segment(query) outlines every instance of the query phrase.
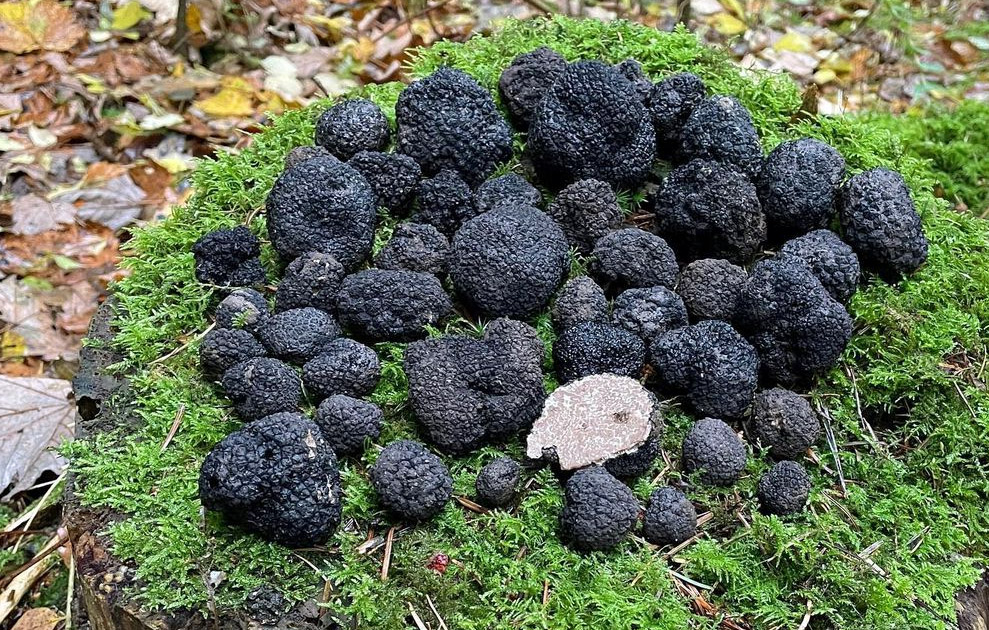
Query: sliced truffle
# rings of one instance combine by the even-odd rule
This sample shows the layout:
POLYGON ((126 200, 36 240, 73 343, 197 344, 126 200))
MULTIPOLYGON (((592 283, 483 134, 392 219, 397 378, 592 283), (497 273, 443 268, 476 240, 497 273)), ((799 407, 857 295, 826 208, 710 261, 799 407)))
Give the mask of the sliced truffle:
POLYGON ((685 541, 695 535, 697 526, 697 517, 695 508, 688 498, 680 491, 671 487, 661 487, 652 492, 644 517, 642 532, 645 539, 650 543, 661 546, 676 545, 685 541))
POLYGON ((260 261, 260 243, 247 227, 239 226, 232 229, 223 229, 210 232, 197 240, 192 249, 195 260, 195 276, 201 283, 219 286, 263 286, 266 281, 266 275, 260 261))
POLYGON ((508 67, 504 69, 499 79, 499 90, 504 103, 517 126, 523 130, 527 128, 534 115, 536 107, 548 90, 562 74, 567 65, 566 60, 556 52, 546 47, 541 47, 529 52, 517 56, 508 67))
POLYGON ((609 305, 604 291, 594 280, 587 276, 579 276, 567 281, 558 292, 552 307, 551 315, 555 330, 560 333, 577 324, 589 322, 607 323, 609 319, 609 305))
POLYGON ((431 225, 448 237, 452 237, 465 221, 477 215, 478 211, 474 195, 467 183, 451 170, 443 170, 433 177, 421 181, 418 188, 418 210, 413 217, 414 222, 431 225))
POLYGON ((679 73, 666 78, 655 84, 650 93, 647 106, 656 132, 657 152, 660 157, 669 158, 674 156, 679 149, 681 129, 687 121, 694 107, 704 99, 706 89, 702 79, 691 73, 679 73))
POLYGON ((899 173, 883 168, 877 168, 852 176, 840 190, 838 197, 838 213, 845 240, 854 249, 862 263, 890 277, 896 277, 912 273, 926 261, 928 254, 928 241, 923 232, 922 223, 904 180, 899 173))
POLYGON ((706 160, 694 160, 673 170, 664 181, 655 203, 655 223, 657 231, 675 245, 680 258, 688 261, 706 257, 723 258, 738 264, 746 264, 761 249, 767 235, 766 223, 754 186, 745 175, 729 165, 706 160))
POLYGON ((334 158, 318 157, 300 163, 284 171, 274 184, 266 200, 268 231, 272 244, 282 259, 289 261, 309 252, 321 252, 330 254, 347 269, 354 268, 365 260, 372 246, 377 204, 375 194, 369 183, 358 171, 334 158))
POLYGON ((515 498, 521 478, 521 467, 516 461, 507 457, 499 457, 485 465, 479 472, 476 478, 475 485, 476 494, 481 503, 492 507, 502 507, 507 505, 515 498))
POLYGON ((508 202, 514 205, 524 205, 536 207, 540 206, 542 201, 542 195, 533 185, 524 178, 514 173, 510 173, 487 180, 477 189, 476 198, 479 211, 484 212, 491 210, 499 204, 508 202))
POLYGON ((302 364, 315 357, 327 344, 341 335, 341 329, 333 317, 324 311, 314 308, 306 307, 287 310, 273 315, 259 332, 259 337, 268 352, 273 356, 292 363, 302 364))
POLYGON ((757 385, 759 373, 759 358, 754 348, 727 323, 717 320, 707 320, 694 325, 673 330, 655 339, 650 348, 650 359, 661 384, 671 391, 683 394, 689 403, 699 414, 728 418, 741 417, 750 404, 757 385))
POLYGON ((740 478, 745 469, 747 453, 745 445, 731 427, 719 419, 705 418, 696 422, 686 436, 682 445, 682 467, 688 473, 698 472, 700 481, 705 484, 717 486, 729 486, 740 478))
POLYGON ((351 275, 344 279, 339 295, 337 312, 342 325, 357 336, 374 341, 407 341, 425 336, 427 326, 434 325, 452 313, 452 303, 435 275, 402 270, 369 269, 351 275))
POLYGON ((378 439, 383 423, 383 413, 377 405, 345 395, 337 394, 328 397, 319 404, 315 416, 315 420, 328 444, 339 457, 358 455, 364 451, 365 441, 378 439))
POLYGON ((341 491, 337 459, 313 422, 296 413, 279 413, 259 420, 229 435, 208 453, 202 465, 199 480, 199 493, 203 506, 208 510, 221 512, 226 520, 268 540, 292 547, 308 547, 325 542, 339 525, 341 518, 341 491))
POLYGON ((723 259, 699 259, 688 264, 682 269, 678 285, 678 292, 682 299, 690 317, 694 321, 713 319, 731 322, 735 316, 738 304, 747 279, 747 273, 743 268, 723 259))
POLYGON ((639 505, 630 489, 598 465, 577 471, 567 482, 565 488, 565 504, 560 516, 560 536, 566 543, 581 551, 594 551, 611 549, 621 543, 631 531, 638 517, 639 505))
POLYGON ((221 383, 226 394, 233 404, 239 416, 245 421, 251 421, 281 412, 294 412, 298 410, 302 395, 302 389, 300 379, 291 367, 279 360, 265 357, 260 357, 246 360, 236 364, 224 373, 221 383))
POLYGON ((362 151, 353 156, 347 163, 365 177, 375 194, 378 204, 393 213, 400 215, 406 211, 414 196, 421 178, 421 170, 417 162, 410 157, 402 154, 371 151, 362 151))
POLYGON ((263 295, 254 289, 242 288, 233 291, 220 302, 215 311, 215 322, 217 328, 238 329, 242 328, 253 333, 266 322, 270 315, 269 306, 263 295))
POLYGON ((643 103, 647 102, 650 93, 653 87, 652 83, 645 73, 641 65, 637 60, 629 58, 615 65, 614 68, 625 78, 632 84, 636 94, 643 103))
POLYGON ((808 498, 811 487, 810 477, 806 471, 799 463, 792 461, 781 461, 775 465, 763 475, 758 484, 758 497, 761 511, 768 514, 785 515, 793 514, 803 510, 808 498))
POLYGON ((857 289, 860 276, 860 267, 858 258, 852 249, 834 233, 824 228, 787 241, 780 251, 780 256, 785 257, 791 256, 799 259, 806 264, 833 298, 842 303, 847 303, 857 289))
POLYGON ((611 323, 639 336, 647 345, 661 335, 671 330, 687 325, 687 312, 682 300, 677 294, 663 286, 629 289, 618 295, 614 302, 611 318, 611 323))
POLYGON ((276 291, 275 300, 275 310, 280 313, 287 310, 310 307, 333 313, 336 307, 337 294, 345 273, 344 268, 332 255, 318 252, 310 252, 297 258, 288 265, 276 291))
POLYGON ((240 329, 225 329, 221 328, 209 331, 203 338, 199 348, 199 363, 202 370, 207 376, 221 376, 225 371, 241 361, 265 355, 265 349, 250 332, 240 329))
POLYGON ((317 120, 315 132, 315 142, 341 160, 348 160, 360 151, 380 151, 387 147, 390 135, 389 123, 381 109, 372 101, 361 98, 342 101, 323 112, 317 120))
POLYGON ((679 270, 674 253, 665 240, 656 235, 637 228, 625 228, 610 233, 597 241, 592 252, 593 259, 590 266, 590 272, 607 289, 618 292, 628 288, 662 286, 674 288, 679 270))
POLYGON ((640 376, 645 363, 645 345, 641 338, 625 329, 615 326, 593 322, 586 322, 571 327, 562 332, 553 345, 553 354, 554 364, 559 382, 563 384, 589 375, 606 373, 635 378, 640 376))
POLYGON ((409 155, 419 163, 424 174, 432 176, 446 169, 455 170, 471 187, 476 187, 493 173, 497 166, 512 156, 512 138, 510 128, 497 109, 490 93, 465 72, 443 66, 430 76, 415 81, 400 93, 395 109, 397 126, 397 151, 409 155))
POLYGON ((584 179, 572 183, 561 191, 548 206, 546 212, 560 225, 570 245, 585 254, 590 252, 598 240, 621 225, 623 216, 614 192, 608 183, 593 179, 584 179))
POLYGON ((779 388, 774 388, 757 393, 755 397, 752 410, 752 434, 763 446, 769 448, 773 457, 780 459, 796 459, 817 441, 821 431, 820 421, 808 402, 802 397, 791 391, 779 388))
POLYGON ((692 110, 680 133, 681 144, 680 161, 687 162, 696 159, 720 162, 731 165, 749 177, 754 177, 761 167, 763 155, 759 137, 747 109, 735 97, 720 95, 708 98, 697 104, 692 110))
POLYGON ((755 180, 763 211, 766 216, 770 233, 777 238, 803 234, 811 230, 828 226, 834 214, 834 203, 836 192, 844 177, 845 163, 840 154, 831 146, 818 140, 803 138, 796 140, 783 142, 770 152, 755 180))
POLYGON ((370 478, 381 504, 404 520, 415 522, 426 521, 440 512, 452 496, 452 479, 448 469, 437 456, 430 452, 421 444, 408 440, 401 440, 390 444, 382 450, 370 471, 370 478))
POLYGON ((579 61, 568 66, 539 102, 528 131, 526 151, 540 180, 552 188, 560 188, 580 179, 595 178, 606 182, 616 189, 633 189, 642 184, 650 172, 655 154, 655 134, 651 120, 633 85, 615 69, 597 61, 579 61))
POLYGON ((284 169, 287 169, 307 160, 318 157, 327 157, 336 158, 327 149, 321 146, 301 146, 293 148, 287 155, 284 164, 284 169))
POLYGON ((503 204, 466 222, 453 238, 450 262, 450 275, 457 292, 475 313, 492 317, 527 317, 544 308, 562 281, 567 267, 568 247, 562 230, 547 216, 536 208, 503 204))
POLYGON ((402 223, 396 227, 391 237, 376 257, 375 264, 379 269, 402 270, 439 275, 445 275, 450 251, 450 245, 448 239, 432 225, 417 223, 402 223))
POLYGON ((369 395, 378 384, 381 370, 379 360, 374 350, 354 340, 341 337, 331 341, 323 347, 320 353, 303 366, 302 379, 307 393, 317 400, 336 394, 358 397, 369 395))

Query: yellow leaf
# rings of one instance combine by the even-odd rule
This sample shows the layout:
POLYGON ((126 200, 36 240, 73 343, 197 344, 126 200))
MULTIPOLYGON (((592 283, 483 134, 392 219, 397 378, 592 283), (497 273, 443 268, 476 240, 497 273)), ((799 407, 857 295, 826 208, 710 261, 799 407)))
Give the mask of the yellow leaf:
POLYGON ((737 35, 743 33, 747 30, 747 25, 737 18, 727 13, 719 13, 712 17, 711 24, 714 29, 721 34, 727 36, 737 35))
POLYGON ((329 38, 334 41, 338 41, 342 36, 343 30, 351 25, 352 21, 349 17, 344 16, 332 17, 333 18, 320 15, 305 15, 303 19, 308 22, 315 25, 324 27, 327 31, 329 38))
POLYGON ((832 69, 821 69, 814 73, 813 78, 814 82, 819 85, 824 85, 832 82, 837 79, 837 75, 832 69))
POLYGON ((25 1, 0 3, 0 51, 23 53, 39 50, 66 51, 72 48, 85 34, 85 30, 76 20, 72 11, 53 0, 23 0, 25 1))
POLYGON ((22 357, 27 356, 27 350, 26 343, 23 337, 15 332, 11 331, 4 331, 0 337, 0 357, 5 358, 22 357))
POLYGON ((853 68, 850 61, 841 57, 837 53, 833 53, 820 64, 820 68, 834 71, 836 75, 840 76, 851 73, 853 68))
POLYGON ((253 91, 247 82, 236 77, 225 77, 221 83, 221 90, 216 94, 207 98, 195 101, 195 105, 207 115, 215 117, 245 117, 254 113, 253 100, 253 91))
POLYGON ((363 63, 369 60, 375 52, 375 43, 368 37, 361 36, 356 40, 349 40, 340 46, 341 52, 346 55, 348 54, 355 60, 363 63))
POLYGON ((719 3, 734 16, 740 19, 744 19, 745 15, 745 10, 740 0, 719 0, 719 3))
POLYGON ((794 31, 788 31, 785 35, 778 40, 773 46, 776 51, 787 51, 801 53, 811 52, 813 48, 811 40, 808 36, 802 34, 794 31))
POLYGON ((137 0, 132 0, 114 10, 110 29, 119 31, 129 29, 135 26, 144 19, 152 15, 145 10, 137 0))
POLYGON ((202 33, 202 12, 196 4, 189 4, 187 8, 186 19, 185 19, 187 28, 189 33, 194 35, 202 33))

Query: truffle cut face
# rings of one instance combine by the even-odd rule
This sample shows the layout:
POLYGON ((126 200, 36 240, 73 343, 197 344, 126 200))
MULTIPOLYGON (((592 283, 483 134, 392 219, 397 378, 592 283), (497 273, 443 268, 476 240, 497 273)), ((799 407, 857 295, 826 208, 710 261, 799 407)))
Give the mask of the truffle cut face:
POLYGON ((567 482, 565 488, 565 504, 560 516, 560 537, 579 551, 605 550, 613 548, 622 542, 633 528, 639 512, 639 506, 631 490, 599 466, 593 466, 576 472, 567 482))
POLYGON ((427 325, 435 325, 452 312, 452 303, 435 276, 411 271, 370 269, 356 273, 344 279, 338 299, 337 313, 343 325, 359 337, 375 341, 406 341, 425 336, 427 325))
POLYGON ((558 388, 547 398, 540 416, 533 425, 527 439, 526 455, 535 460, 546 456, 557 463, 561 470, 572 470, 603 462, 616 456, 636 449, 648 439, 653 429, 653 418, 656 400, 637 380, 615 375, 601 374, 586 377, 558 388))
POLYGON ((439 458, 417 442, 402 440, 388 445, 382 450, 370 471, 371 481, 382 505, 402 518, 414 522, 426 521, 439 513, 452 496, 452 480, 449 471, 439 458))
POLYGON ((388 121, 381 109, 370 100, 359 98, 346 100, 332 106, 321 114, 316 124, 315 135, 315 143, 341 160, 348 160, 359 151, 377 151, 386 148, 389 142, 390 130, 388 121))

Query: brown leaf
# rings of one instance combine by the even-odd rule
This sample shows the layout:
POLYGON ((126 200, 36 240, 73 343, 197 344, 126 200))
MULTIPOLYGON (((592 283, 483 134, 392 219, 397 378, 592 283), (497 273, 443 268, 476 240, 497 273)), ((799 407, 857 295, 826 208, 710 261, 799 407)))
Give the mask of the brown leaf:
POLYGON ((55 330, 52 314, 40 297, 15 276, 10 275, 0 283, 0 317, 7 325, 5 329, 7 338, 5 342, 4 352, 5 356, 39 356, 45 360, 64 358, 75 359, 78 353, 75 342, 61 335, 55 330))
POLYGON ((59 474, 64 469, 64 460, 51 449, 72 436, 75 419, 75 406, 71 398, 71 382, 66 380, 42 378, 15 378, 0 376, 0 463, 0 498, 18 493, 28 488, 47 470, 59 474))
POLYGON ((15 198, 11 204, 11 212, 13 223, 10 228, 11 233, 26 235, 33 235, 56 229, 61 225, 70 223, 74 220, 75 210, 71 204, 63 202, 51 202, 38 195, 32 194, 15 198))
POLYGON ((58 625, 60 618, 59 614, 54 610, 50 608, 35 608, 27 610, 23 613, 11 630, 52 630, 58 625))
POLYGON ((57 200, 76 204, 77 214, 80 218, 102 224, 113 229, 120 229, 140 217, 145 199, 144 191, 136 185, 127 173, 106 181, 102 186, 68 191, 58 195, 57 200))
POLYGON ((39 50, 64 51, 71 49, 85 34, 85 30, 76 20, 72 11, 53 0, 9 2, 0 4, 0 50, 19 54, 39 50))

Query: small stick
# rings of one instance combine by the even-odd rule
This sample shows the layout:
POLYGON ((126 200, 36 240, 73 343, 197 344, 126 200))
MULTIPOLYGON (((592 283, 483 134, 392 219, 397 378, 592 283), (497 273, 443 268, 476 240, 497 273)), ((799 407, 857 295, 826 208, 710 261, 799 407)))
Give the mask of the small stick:
POLYGON ((388 529, 386 538, 384 555, 381 572, 381 580, 385 582, 388 578, 388 574, 390 566, 393 539, 395 528, 394 526, 388 529))
POLYGON ((74 556, 70 551, 69 556, 70 560, 67 590, 67 596, 65 610, 65 623, 64 630, 71 630, 72 626, 72 612, 71 608, 74 595, 74 587, 76 567, 74 556))
POLYGON ((160 449, 160 453, 164 453, 170 443, 174 437, 184 417, 185 409, 185 403, 180 403, 175 415, 172 425, 160 449))
POLYGON ((481 514, 485 514, 489 512, 488 509, 463 496, 457 496, 456 499, 459 504, 468 509, 474 512, 481 514))
POLYGON ((0 623, 4 622, 16 609, 20 601, 33 586, 50 568, 55 559, 53 552, 68 539, 56 535, 47 544, 33 559, 18 569, 8 578, 4 579, 3 590, 0 594, 0 623))
POLYGON ((817 404, 818 412, 822 419, 828 445, 832 453, 843 496, 847 496, 847 486, 845 480, 836 442, 831 422, 830 412, 823 406, 817 404))
MULTIPOLYGON (((23 531, 28 531, 48 499, 59 485, 59 483, 65 479, 64 471, 48 488, 36 505, 27 513, 23 519, 20 518, 6 527, 4 532, 9 532, 13 531, 23 523, 23 531)), ((15 554, 19 549, 24 537, 19 537, 14 546, 13 551, 15 554)))
POLYGON ((215 327, 215 322, 205 329, 203 332, 182 344, 167 354, 149 362, 149 365, 153 365, 161 363, 173 357, 185 349, 194 341, 201 339, 215 327))
POLYGON ((970 404, 967 398, 960 387, 957 381, 952 381, 954 386, 956 390, 963 402, 965 406, 968 410, 974 419, 979 419, 976 413, 970 404))
POLYGON ((407 604, 411 614, 414 622, 419 630, 429 630, 418 615, 410 601, 407 604))
POLYGON ((845 369, 851 380, 853 395, 856 407, 856 411, 859 419, 863 426, 872 438, 874 443, 878 443, 879 441, 870 424, 865 418, 862 409, 860 395, 854 370, 849 366, 845 365, 845 369))
POLYGON ((544 607, 548 604, 549 596, 549 583, 548 579, 544 579, 542 599, 542 606, 544 607))
POLYGON ((797 630, 805 630, 809 625, 811 618, 813 610, 813 605, 812 601, 808 598, 806 605, 807 610, 797 630))
POLYGON ((426 600, 428 605, 438 621, 442 630, 449 630, 444 621, 432 601, 430 597, 426 594, 426 600))
POLYGON ((669 573, 671 573, 674 577, 687 583, 697 588, 705 590, 712 591, 713 587, 700 582, 694 580, 676 571, 671 568, 668 568, 669 573))

